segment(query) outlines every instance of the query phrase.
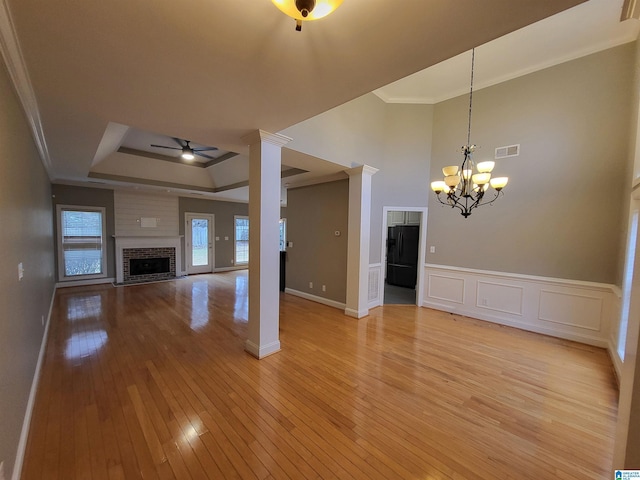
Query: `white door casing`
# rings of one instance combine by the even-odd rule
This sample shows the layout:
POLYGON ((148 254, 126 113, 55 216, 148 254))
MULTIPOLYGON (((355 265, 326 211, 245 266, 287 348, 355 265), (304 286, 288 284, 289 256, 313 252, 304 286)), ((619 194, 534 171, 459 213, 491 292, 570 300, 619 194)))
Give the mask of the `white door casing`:
POLYGON ((186 270, 188 274, 207 273, 213 272, 215 264, 213 243, 214 239, 214 214, 185 213, 185 254, 186 270))

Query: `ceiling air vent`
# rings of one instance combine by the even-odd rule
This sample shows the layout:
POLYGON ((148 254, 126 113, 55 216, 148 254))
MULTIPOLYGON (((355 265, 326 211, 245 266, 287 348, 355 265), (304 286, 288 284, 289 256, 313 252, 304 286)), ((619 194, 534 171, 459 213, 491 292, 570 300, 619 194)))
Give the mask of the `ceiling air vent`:
POLYGON ((495 159, 501 159, 503 158, 519 156, 520 148, 520 143, 515 145, 505 146, 496 148, 495 153, 495 159))

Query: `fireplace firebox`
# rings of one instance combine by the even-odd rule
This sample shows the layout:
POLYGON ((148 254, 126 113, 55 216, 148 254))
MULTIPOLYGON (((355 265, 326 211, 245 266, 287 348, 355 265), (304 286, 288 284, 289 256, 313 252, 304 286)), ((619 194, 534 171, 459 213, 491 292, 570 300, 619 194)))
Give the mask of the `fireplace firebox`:
POLYGON ((130 264, 130 275, 133 276, 154 274, 169 273, 170 271, 170 257, 165 257, 161 258, 143 258, 135 259, 133 258, 129 260, 130 264))
POLYGON ((151 281, 165 280, 176 277, 176 249, 172 247, 155 247, 151 248, 127 248, 123 249, 123 283, 139 283, 151 281))

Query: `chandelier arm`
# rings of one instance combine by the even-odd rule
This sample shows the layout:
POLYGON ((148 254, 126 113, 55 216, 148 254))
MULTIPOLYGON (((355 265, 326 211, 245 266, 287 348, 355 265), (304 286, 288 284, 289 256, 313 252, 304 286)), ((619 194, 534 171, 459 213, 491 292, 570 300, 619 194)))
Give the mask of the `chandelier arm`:
POLYGON ((470 215, 471 209, 475 208, 473 203, 471 207, 469 207, 469 197, 461 197, 457 197, 453 195, 448 195, 448 205, 454 208, 458 208, 462 215, 466 217, 470 215), (460 199, 464 198, 464 204, 460 199))

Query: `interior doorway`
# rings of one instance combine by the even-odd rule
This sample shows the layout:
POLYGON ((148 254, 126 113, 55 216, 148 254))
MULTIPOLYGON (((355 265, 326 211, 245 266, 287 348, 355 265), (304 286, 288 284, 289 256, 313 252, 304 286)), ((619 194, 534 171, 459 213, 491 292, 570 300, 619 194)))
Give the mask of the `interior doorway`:
POLYGON ((213 240, 214 236, 214 215, 210 214, 186 213, 185 242, 185 250, 186 270, 188 274, 207 273, 213 272, 215 263, 214 258, 213 240))
POLYGON ((382 297, 384 304, 395 304, 422 305, 422 285, 424 258, 424 252, 426 216, 426 208, 416 207, 383 207, 383 246, 382 258, 384 277, 382 297))

